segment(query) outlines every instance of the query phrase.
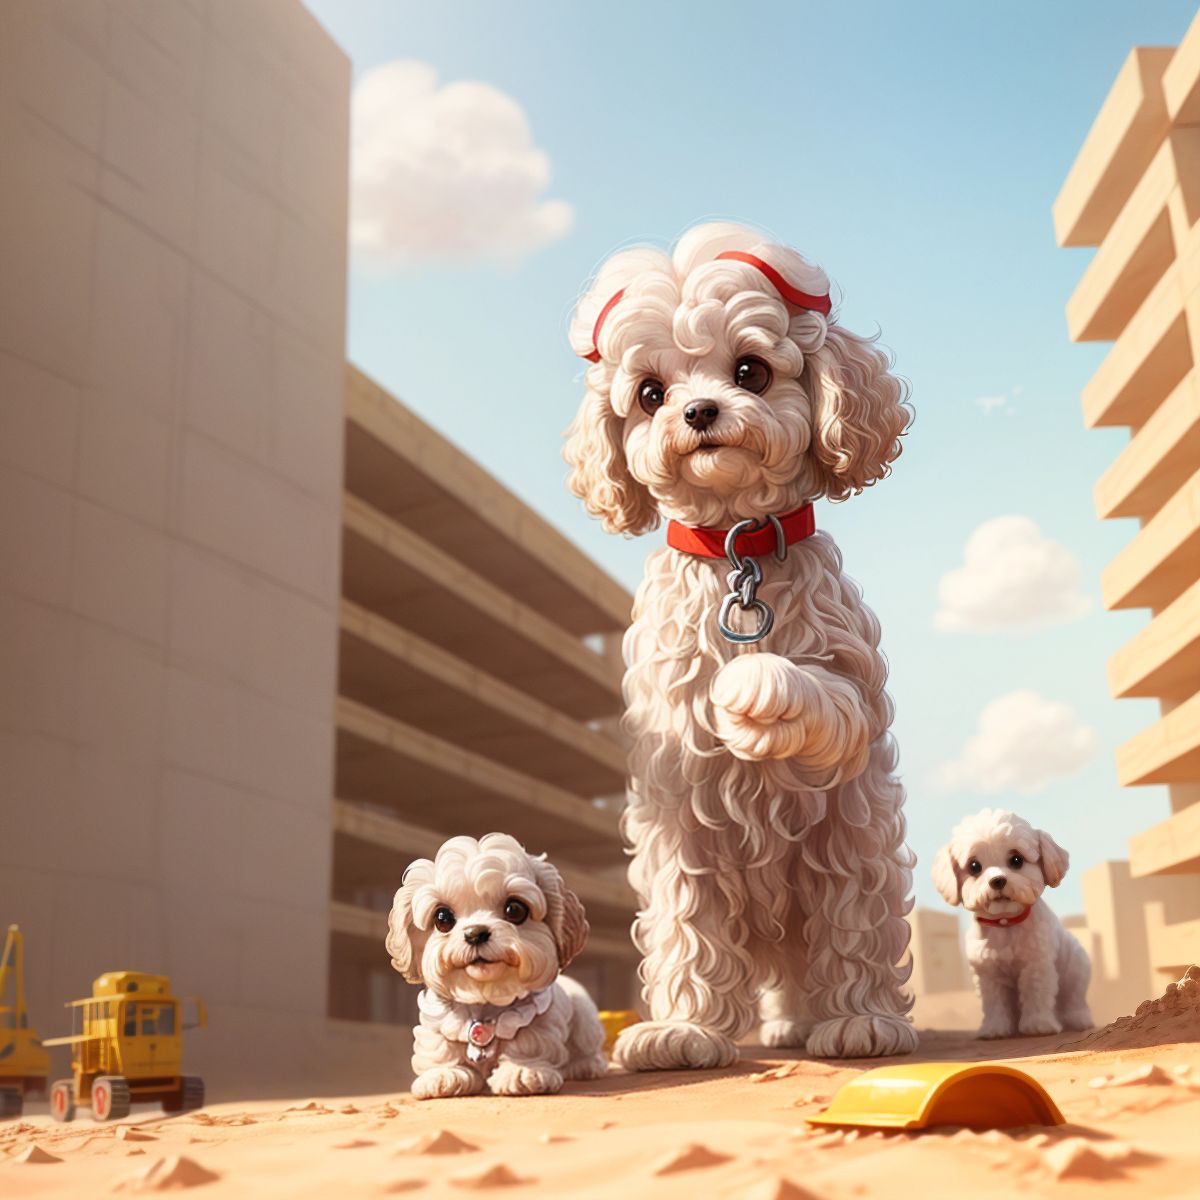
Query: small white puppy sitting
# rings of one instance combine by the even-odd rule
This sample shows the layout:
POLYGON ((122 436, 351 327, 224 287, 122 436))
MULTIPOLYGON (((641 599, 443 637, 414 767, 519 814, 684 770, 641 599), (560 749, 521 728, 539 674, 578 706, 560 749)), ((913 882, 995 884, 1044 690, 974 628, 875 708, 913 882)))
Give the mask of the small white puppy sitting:
POLYGON ((594 1004, 581 985, 558 974, 583 948, 589 931, 582 904, 544 857, 529 855, 513 837, 493 832, 478 840, 460 835, 444 843, 433 860, 419 859, 407 867, 391 911, 386 945, 394 966, 409 982, 426 984, 419 997, 420 1023, 414 1032, 412 1095, 420 1099, 476 1094, 488 1087, 493 1094, 522 1095, 558 1092, 565 1079, 591 1079, 605 1075, 604 1033, 594 1004))
POLYGON ((1052 838, 1012 812, 991 808, 963 820, 954 831, 950 843, 937 852, 931 875, 941 895, 951 905, 961 904, 976 916, 966 938, 966 954, 974 972, 983 1010, 981 1038, 1056 1034, 1063 1029, 1084 1030, 1094 1025, 1086 1000, 1092 965, 1080 943, 1068 933, 1040 896, 1046 886, 1057 887, 1067 872, 1070 857, 1052 838))

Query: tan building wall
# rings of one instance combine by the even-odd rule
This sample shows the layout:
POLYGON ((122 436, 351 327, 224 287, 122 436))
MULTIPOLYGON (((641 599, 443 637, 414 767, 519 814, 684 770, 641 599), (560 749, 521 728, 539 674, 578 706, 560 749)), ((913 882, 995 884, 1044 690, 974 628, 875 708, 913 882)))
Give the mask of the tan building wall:
POLYGON ((908 985, 918 998, 937 994, 959 992, 973 987, 963 948, 961 922, 957 911, 915 908, 908 919, 911 932, 910 949, 913 961, 913 971, 908 985))
POLYGON ((617 644, 631 597, 481 469, 344 361, 349 63, 297 0, 143 4, 45 2, 10 6, 0 48, 0 608, 0 926, 14 920, 26 931, 30 1014, 45 1037, 64 1030, 62 1002, 86 994, 93 977, 112 968, 161 971, 209 1003, 211 1028, 188 1038, 188 1069, 207 1076, 211 1096, 405 1087, 413 990, 386 964, 382 916, 406 863, 453 833, 506 829, 552 855, 587 904, 595 933, 573 971, 607 1004, 630 1001, 634 962, 627 932, 632 911, 616 829, 624 788, 617 644))
POLYGON ((0 42, 0 663, 0 922, 18 921, 26 933, 31 1017, 44 1036, 64 1031, 63 1002, 84 994, 104 969, 165 970, 179 990, 205 996, 212 1028, 189 1039, 189 1067, 208 1076, 216 1095, 249 1079, 262 1088, 317 1090, 352 1062, 358 1030, 330 1043, 326 1014, 341 500, 349 63, 300 3, 41 3, 7 4, 0 42))
POLYGON ((1171 888, 1172 902, 1149 913, 1148 954, 1158 976, 1170 976, 1200 957, 1200 259, 1200 16, 1177 48, 1137 48, 1130 54, 1094 123, 1053 207, 1057 239, 1063 245, 1097 247, 1066 309, 1070 336, 1077 341, 1109 341, 1113 345, 1082 393, 1087 426, 1125 426, 1131 440, 1096 484, 1095 501, 1100 518, 1133 518, 1139 527, 1102 575, 1102 594, 1107 608, 1148 608, 1150 623, 1108 662, 1113 696, 1158 698, 1162 717, 1117 749, 1117 776, 1124 787, 1166 784, 1172 815, 1130 841, 1131 877, 1182 876, 1171 888))

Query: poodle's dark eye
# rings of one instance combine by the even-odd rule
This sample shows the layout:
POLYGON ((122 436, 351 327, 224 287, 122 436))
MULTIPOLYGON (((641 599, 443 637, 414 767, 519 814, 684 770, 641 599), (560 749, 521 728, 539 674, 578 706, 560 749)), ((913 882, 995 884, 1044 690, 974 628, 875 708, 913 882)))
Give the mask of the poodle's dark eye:
POLYGON ((435 927, 439 932, 447 933, 456 925, 456 917, 452 909, 446 906, 441 906, 434 912, 434 923, 435 927))
POLYGON ((972 876, 976 876, 980 875, 982 871, 982 864, 978 861, 980 860, 972 858, 968 864, 968 870, 972 876))
POLYGON ((772 383, 772 372, 766 363, 755 357, 749 357, 738 360, 734 372, 734 383, 738 387, 759 395, 763 394, 772 383))
POLYGON ((506 900, 503 912, 505 920, 514 925, 519 925, 525 922, 530 914, 528 906, 522 901, 516 898, 511 897, 506 900))
POLYGON ((1008 865, 1015 870, 1020 870, 1023 866, 1025 861, 1022 855, 1014 852, 1008 859, 1008 865))
POLYGON ((655 378, 647 378, 639 385, 638 394, 638 400, 640 407, 651 417, 665 403, 665 388, 663 383, 655 378))

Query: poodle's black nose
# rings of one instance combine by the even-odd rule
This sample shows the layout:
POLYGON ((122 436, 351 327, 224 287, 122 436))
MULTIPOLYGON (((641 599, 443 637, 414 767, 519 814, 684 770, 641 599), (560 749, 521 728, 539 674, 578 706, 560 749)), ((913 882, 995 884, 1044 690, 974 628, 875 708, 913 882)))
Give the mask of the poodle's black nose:
POLYGON ((463 937, 467 944, 474 946, 486 943, 490 937, 490 928, 485 925, 472 925, 464 928, 463 933, 463 937))
POLYGON ((686 424, 698 432, 702 432, 710 427, 715 421, 720 413, 717 405, 710 401, 702 401, 689 405, 684 412, 684 417, 686 424))
POLYGON ((1007 880, 1005 876, 995 876, 990 879, 989 886, 998 891, 1002 890, 1006 886, 1007 880))

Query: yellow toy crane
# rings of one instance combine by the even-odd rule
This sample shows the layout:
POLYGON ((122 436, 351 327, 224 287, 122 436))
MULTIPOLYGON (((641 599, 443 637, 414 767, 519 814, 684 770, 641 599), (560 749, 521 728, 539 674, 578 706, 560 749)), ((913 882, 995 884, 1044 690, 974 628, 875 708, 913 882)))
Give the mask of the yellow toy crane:
POLYGON ((0 1118, 20 1116, 23 1110, 24 1096, 31 1093, 45 1095, 49 1068, 49 1057, 35 1031, 29 1025, 25 1002, 23 938, 17 925, 9 925, 0 962, 0 1118), (10 977, 12 981, 12 1001, 8 997, 10 977))
POLYGON ((193 999, 194 1019, 184 1023, 183 1002, 170 994, 170 981, 164 976, 127 971, 107 973, 95 979, 90 997, 67 1004, 73 1015, 71 1036, 46 1040, 45 1046, 72 1045, 72 1079, 55 1081, 50 1092, 51 1113, 57 1121, 73 1120, 77 1104, 90 1105, 94 1119, 105 1121, 126 1117, 133 1103, 158 1102, 166 1113, 177 1113, 204 1107, 204 1080, 182 1074, 182 1030, 207 1024, 203 1001, 193 999))

